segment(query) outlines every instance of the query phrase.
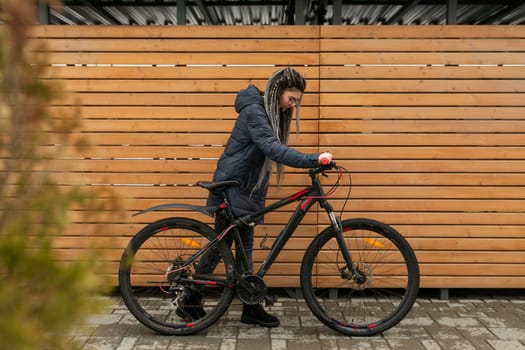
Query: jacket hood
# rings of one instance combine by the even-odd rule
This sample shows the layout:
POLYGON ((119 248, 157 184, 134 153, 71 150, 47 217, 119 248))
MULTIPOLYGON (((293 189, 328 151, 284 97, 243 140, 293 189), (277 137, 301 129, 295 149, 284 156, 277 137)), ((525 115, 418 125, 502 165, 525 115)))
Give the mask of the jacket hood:
POLYGON ((250 105, 256 104, 260 105, 264 107, 264 100, 263 95, 257 87, 253 85, 249 85, 246 89, 241 90, 237 95, 235 101, 235 109, 237 113, 240 113, 242 109, 250 105))

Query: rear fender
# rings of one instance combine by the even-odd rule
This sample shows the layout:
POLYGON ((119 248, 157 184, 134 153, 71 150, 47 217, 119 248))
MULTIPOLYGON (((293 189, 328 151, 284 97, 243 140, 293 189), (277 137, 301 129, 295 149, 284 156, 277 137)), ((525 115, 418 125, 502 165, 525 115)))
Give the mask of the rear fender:
POLYGON ((151 212, 172 209, 185 209, 199 212, 213 218, 215 214, 219 207, 217 206, 198 206, 185 204, 172 203, 166 204, 158 205, 138 212, 132 215, 136 216, 151 212))

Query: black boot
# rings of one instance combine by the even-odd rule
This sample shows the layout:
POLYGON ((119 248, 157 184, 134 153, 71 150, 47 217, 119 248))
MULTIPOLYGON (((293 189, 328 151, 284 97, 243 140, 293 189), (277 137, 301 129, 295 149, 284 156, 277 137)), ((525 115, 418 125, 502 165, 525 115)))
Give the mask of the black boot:
POLYGON ((179 306, 176 311, 176 315, 177 315, 187 321, 194 321, 199 319, 205 316, 206 314, 203 308, 201 295, 197 291, 187 290, 185 294, 182 299, 182 302, 179 306))
POLYGON ((280 324, 279 320, 274 316, 267 313, 261 305, 257 304, 255 305, 244 305, 242 314, 241 318, 241 322, 248 324, 257 324, 266 327, 271 328, 279 326, 280 324))

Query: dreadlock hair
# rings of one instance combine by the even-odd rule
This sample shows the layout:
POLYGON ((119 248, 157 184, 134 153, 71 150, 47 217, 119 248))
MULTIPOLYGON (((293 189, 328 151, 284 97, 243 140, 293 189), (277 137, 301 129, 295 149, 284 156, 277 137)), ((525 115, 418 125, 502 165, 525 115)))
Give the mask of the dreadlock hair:
MULTIPOLYGON (((286 90, 297 90, 304 92, 306 88, 306 82, 303 76, 292 68, 288 67, 277 71, 271 76, 266 85, 264 100, 265 109, 274 133, 279 141, 283 144, 288 145, 288 139, 293 111, 292 107, 283 112, 280 105, 280 100, 282 93, 286 90)), ((271 174, 273 165, 273 161, 267 157, 266 158, 254 190, 259 188, 267 175, 271 174)), ((283 176, 283 164, 277 163, 277 183, 279 187, 283 176)), ((296 129, 299 133, 300 107, 300 100, 296 106, 296 129)))

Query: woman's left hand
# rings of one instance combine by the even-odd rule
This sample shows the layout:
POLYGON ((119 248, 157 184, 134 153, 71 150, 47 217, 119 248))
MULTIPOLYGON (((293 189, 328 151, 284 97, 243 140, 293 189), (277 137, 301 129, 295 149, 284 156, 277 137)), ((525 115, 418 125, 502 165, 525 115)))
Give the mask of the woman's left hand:
POLYGON ((330 163, 332 161, 333 157, 331 153, 325 152, 321 154, 320 153, 318 161, 322 165, 326 165, 330 163))

